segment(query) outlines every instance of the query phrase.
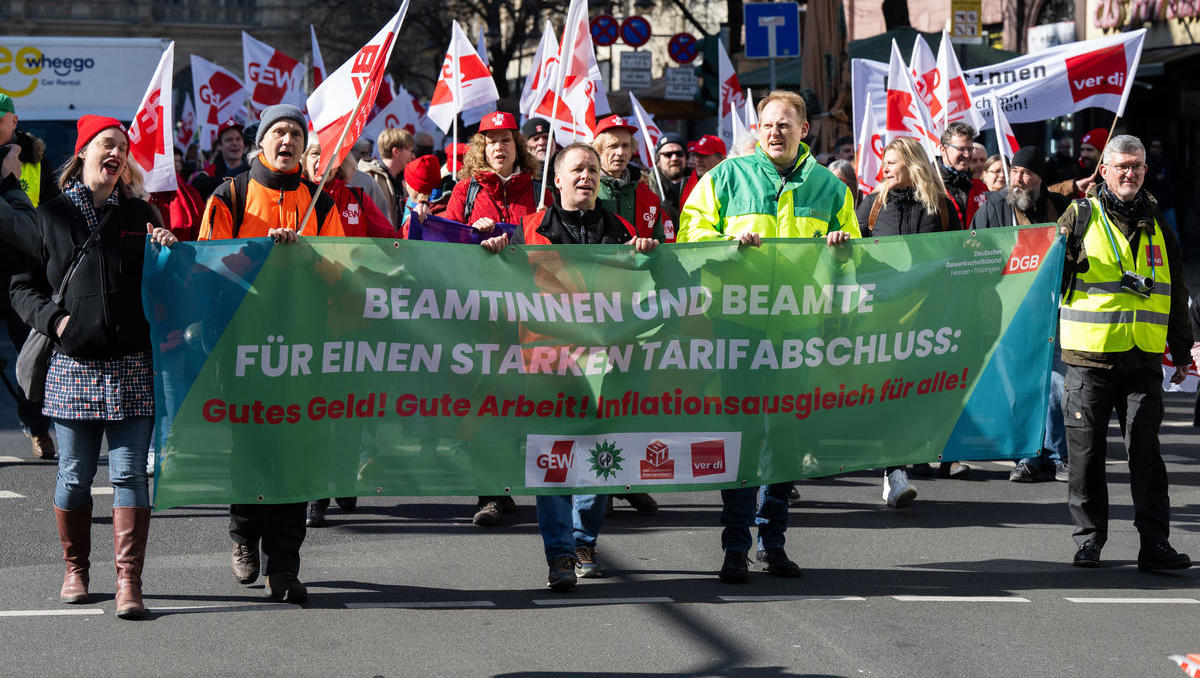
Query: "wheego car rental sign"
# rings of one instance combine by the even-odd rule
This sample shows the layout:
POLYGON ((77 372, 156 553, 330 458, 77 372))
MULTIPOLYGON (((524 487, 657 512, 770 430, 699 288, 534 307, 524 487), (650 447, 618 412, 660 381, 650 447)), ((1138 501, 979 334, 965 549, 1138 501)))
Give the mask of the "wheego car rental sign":
POLYGON ((18 115, 24 120, 74 119, 86 113, 129 119, 146 86, 170 40, 154 38, 77 38, 30 36, 0 36, 0 91, 13 97, 18 115))

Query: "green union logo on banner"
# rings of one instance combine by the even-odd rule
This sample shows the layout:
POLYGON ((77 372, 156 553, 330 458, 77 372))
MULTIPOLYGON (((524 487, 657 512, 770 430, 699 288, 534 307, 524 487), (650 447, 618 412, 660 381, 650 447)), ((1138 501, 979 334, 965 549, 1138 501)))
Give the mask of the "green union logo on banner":
POLYGON ((156 506, 299 501, 319 496, 622 492, 638 486, 680 491, 744 486, 939 459, 1013 458, 1037 451, 1043 423, 1062 257, 1052 226, 855 241, 836 251, 812 240, 777 240, 749 249, 725 243, 662 246, 648 256, 617 246, 510 248, 495 256, 473 245, 322 237, 280 247, 263 239, 181 244, 146 257, 144 292, 154 347, 160 464, 156 476, 156 506))

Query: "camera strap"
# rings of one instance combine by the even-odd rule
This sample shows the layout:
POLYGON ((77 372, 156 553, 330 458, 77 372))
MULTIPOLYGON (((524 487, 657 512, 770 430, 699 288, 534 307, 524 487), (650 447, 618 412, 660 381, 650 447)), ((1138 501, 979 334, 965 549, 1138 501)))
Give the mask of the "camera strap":
MULTIPOLYGON (((1116 244, 1112 229, 1102 204, 1101 207, 1100 216, 1103 223, 1111 245, 1114 255, 1118 260, 1118 265, 1121 270, 1125 271, 1120 252, 1116 244)), ((1135 231, 1134 241, 1131 246, 1133 260, 1129 271, 1136 272, 1136 262, 1138 254, 1138 246, 1140 238, 1140 231, 1135 231)), ((1156 269, 1153 257, 1148 257, 1148 262, 1151 269, 1151 281, 1156 283, 1156 269)))

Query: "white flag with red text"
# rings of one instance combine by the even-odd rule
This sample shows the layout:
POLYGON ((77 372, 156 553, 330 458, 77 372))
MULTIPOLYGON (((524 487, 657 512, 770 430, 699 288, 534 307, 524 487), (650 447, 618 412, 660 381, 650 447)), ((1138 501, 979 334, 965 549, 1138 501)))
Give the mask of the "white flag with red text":
POLYGON ((940 137, 941 129, 938 125, 938 121, 943 112, 943 103, 939 96, 941 77, 939 70, 939 65, 932 51, 922 36, 918 34, 915 40, 911 57, 909 63, 909 69, 917 93, 928 110, 930 119, 934 125, 934 133, 940 137))
POLYGON ((241 81, 231 72, 195 55, 191 55, 190 59, 195 97, 197 126, 200 150, 205 151, 212 150, 220 124, 231 119, 244 120, 244 106, 247 94, 241 81))
POLYGON ((317 172, 322 175, 327 167, 340 165, 361 133, 370 115, 394 47, 396 38, 408 9, 409 0, 404 1, 398 12, 374 37, 326 79, 306 101, 313 128, 320 141, 322 152, 317 172), (340 139, 342 145, 333 152, 340 139))
MULTIPOLYGON (((485 103, 462 111, 462 118, 464 125, 472 125, 478 123, 482 120, 483 116, 495 110, 496 108, 494 101, 485 103)), ((484 65, 490 69, 490 60, 488 54, 486 39, 486 35, 482 26, 480 26, 477 32, 476 53, 484 65)))
POLYGON ((717 49, 719 62, 718 73, 720 84, 719 119, 719 136, 728 148, 732 148, 734 143, 732 118, 741 115, 745 102, 743 93, 734 68, 723 44, 718 41, 717 49))
POLYGON ((315 32, 315 28, 310 23, 311 50, 312 54, 313 76, 313 87, 314 89, 320 86, 326 76, 326 70, 315 32))
POLYGON ((964 122, 972 126, 978 133, 986 122, 972 102, 972 96, 968 89, 965 78, 950 40, 948 32, 943 31, 942 38, 937 57, 938 78, 936 98, 942 105, 941 111, 935 113, 930 110, 939 134, 952 122, 964 122))
POLYGON ((174 143, 176 147, 185 153, 195 139, 196 131, 196 117, 195 108, 190 94, 186 94, 184 103, 178 124, 176 130, 174 143))
POLYGON ((256 115, 270 106, 278 104, 289 104, 303 108, 305 96, 302 87, 305 69, 302 63, 268 44, 258 40, 243 31, 242 38, 245 86, 249 93, 251 106, 256 115))
POLYGON ((129 155, 142 171, 145 190, 149 193, 174 191, 178 188, 174 164, 172 129, 173 114, 172 103, 172 80, 174 45, 173 40, 165 50, 129 127, 129 155))
POLYGON ((886 142, 902 137, 912 137, 920 142, 932 162, 936 160, 938 137, 933 131, 927 109, 917 93, 909 71, 901 56, 897 45, 893 39, 887 86, 886 142))
POLYGON ((480 57, 456 20, 452 26, 452 36, 450 44, 444 57, 440 75, 427 110, 427 116, 443 131, 449 130, 456 116, 466 109, 492 103, 500 98, 490 70, 480 57))
POLYGON ((533 116, 533 112, 545 92, 555 80, 557 72, 558 56, 559 47, 551 23, 547 20, 543 29, 542 37, 533 61, 533 66, 527 76, 523 88, 518 108, 520 113, 527 118, 533 116))
POLYGON ((655 162, 653 150, 663 133, 654 122, 653 117, 647 113, 634 93, 629 93, 632 111, 638 122, 639 130, 634 136, 634 142, 639 156, 643 165, 647 168, 653 168, 655 162))
POLYGON ((872 96, 868 93, 864 105, 864 116, 859 137, 856 144, 856 171, 860 191, 864 194, 870 194, 882 181, 882 163, 885 143, 883 137, 883 131, 877 123, 874 110, 871 105, 872 96))
POLYGON ((746 100, 745 107, 745 123, 747 131, 757 140, 759 124, 758 116, 754 105, 750 88, 747 88, 745 95, 746 100))
POLYGON ((591 142, 597 117, 609 109, 602 85, 602 80, 591 39, 586 1, 582 0, 571 0, 559 49, 559 70, 554 81, 544 93, 533 113, 550 120, 559 145, 565 145, 577 140, 591 142))

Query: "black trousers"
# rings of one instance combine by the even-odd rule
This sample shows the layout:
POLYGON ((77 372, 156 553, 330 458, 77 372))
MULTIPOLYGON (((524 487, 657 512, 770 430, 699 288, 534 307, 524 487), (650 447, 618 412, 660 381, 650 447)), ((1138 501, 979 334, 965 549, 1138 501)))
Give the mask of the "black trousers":
MULTIPOLYGON (((13 394, 17 407, 17 413, 23 429, 30 435, 40 435, 46 433, 50 430, 51 420, 41 413, 41 403, 32 403, 26 398, 19 385, 13 381, 13 394)), ((16 352, 19 353, 29 334, 29 327, 25 325, 10 306, 5 312, 4 318, 7 332, 16 352)), ((2 276, 0 282, 7 283, 8 277, 2 276)), ((6 284, 3 289, 8 289, 6 284)))
POLYGON ((1161 370, 1157 368, 1125 369, 1105 369, 1067 365, 1064 389, 1063 410, 1070 463, 1068 507, 1074 526, 1074 541, 1080 546, 1092 539, 1102 547, 1107 540, 1109 501, 1105 470, 1107 428, 1111 414, 1115 409, 1121 422, 1128 457, 1131 491, 1135 511, 1134 524, 1144 545, 1166 542, 1168 538, 1170 509, 1166 471, 1160 452, 1158 433, 1164 414, 1161 370))
POLYGON ((264 560, 262 571, 265 575, 278 574, 291 574, 298 577, 300 565, 300 549, 306 535, 306 502, 280 504, 233 504, 230 508, 230 523, 229 532, 233 542, 257 549, 260 541, 264 560))

